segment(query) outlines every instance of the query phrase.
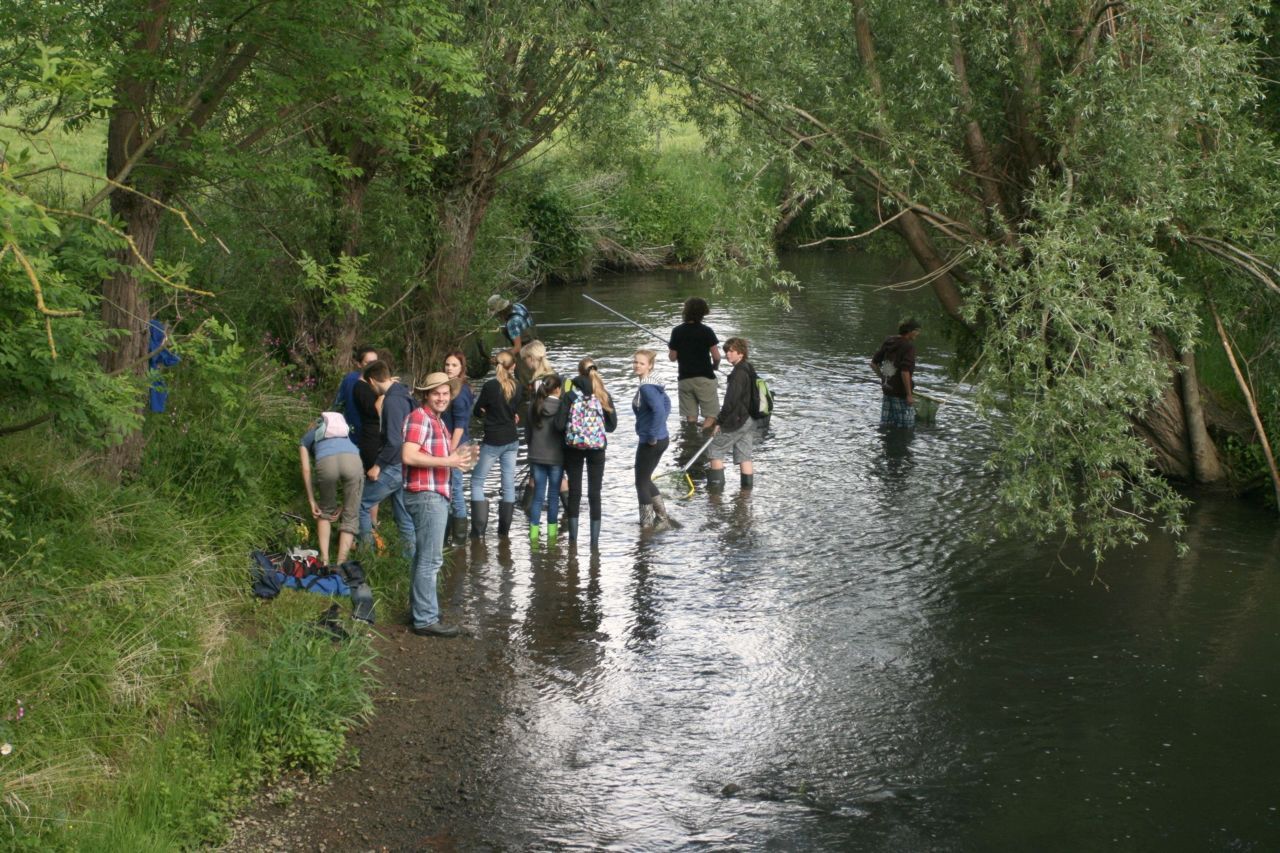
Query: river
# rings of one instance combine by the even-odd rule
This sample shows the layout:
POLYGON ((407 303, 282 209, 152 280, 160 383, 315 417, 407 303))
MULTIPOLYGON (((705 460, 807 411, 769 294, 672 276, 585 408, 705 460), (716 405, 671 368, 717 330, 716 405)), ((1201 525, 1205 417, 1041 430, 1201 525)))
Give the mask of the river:
MULTIPOLYGON (((1280 528, 1273 513, 1229 498, 1202 497, 1189 516, 1186 557, 1157 529, 1146 544, 1114 554, 1095 579, 1089 558, 1075 550, 988 538, 993 483, 982 470, 991 434, 969 406, 947 405, 908 440, 888 440, 877 430, 879 388, 865 381, 867 357, 905 314, 922 318, 917 382, 964 399, 967 391, 949 379, 950 345, 930 328, 931 294, 882 288, 906 274, 887 261, 816 252, 786 259, 804 286, 784 313, 759 292, 716 297, 695 274, 668 272, 603 277, 586 287, 544 287, 528 300, 558 370, 591 354, 623 410, 609 447, 602 547, 594 556, 584 542, 531 552, 518 519, 508 558, 475 546, 446 580, 448 598, 471 629, 500 637, 515 673, 514 715, 490 745, 494 785, 479 793, 484 820, 454 830, 462 848, 664 850, 1276 850, 1280 844, 1280 528), (778 394, 770 436, 757 448, 755 489, 743 496, 732 468, 725 493, 672 502, 681 529, 641 537, 632 484, 631 352, 654 345, 674 403, 675 369, 658 343, 632 327, 549 325, 614 319, 580 297, 584 292, 666 335, 687 295, 708 295, 715 332, 749 338, 752 361, 778 394)), ((697 437, 680 434, 672 412, 673 445, 660 471, 697 448, 697 437)))

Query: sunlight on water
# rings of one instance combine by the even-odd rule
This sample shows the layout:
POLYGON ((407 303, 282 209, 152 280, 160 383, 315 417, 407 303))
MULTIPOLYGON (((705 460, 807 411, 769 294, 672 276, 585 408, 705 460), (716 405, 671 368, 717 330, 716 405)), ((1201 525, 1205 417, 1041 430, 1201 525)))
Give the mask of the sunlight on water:
MULTIPOLYGON (((920 426, 909 440, 878 432, 879 389, 867 380, 869 355, 908 312, 925 320, 917 381, 963 400, 970 392, 949 378, 950 346, 928 327, 937 315, 926 294, 880 290, 894 270, 855 256, 809 255, 792 262, 805 287, 785 314, 759 293, 712 299, 711 324, 722 340, 737 333, 752 341, 752 361, 778 394, 778 412, 756 456, 756 488, 744 496, 731 467, 724 495, 706 495, 695 464, 696 495, 671 507, 682 529, 640 536, 632 481, 631 352, 652 347, 674 402, 676 372, 661 343, 628 326, 546 329, 552 364, 566 372, 590 354, 620 406, 620 428, 609 440, 602 548, 593 556, 584 542, 531 552, 519 517, 509 544, 490 538, 452 557, 446 585, 474 629, 503 637, 520 685, 509 726, 491 747, 500 782, 474 842, 509 849, 884 849, 1274 848, 1280 842, 1279 795, 1269 754, 1280 736, 1277 672, 1280 541, 1273 516, 1233 501, 1206 501, 1190 518, 1192 556, 1180 561, 1162 536, 1105 564, 1098 584, 1082 554, 1013 542, 985 545, 991 488, 980 469, 992 439, 970 406, 944 404, 935 426, 920 426)), ((672 272, 607 278, 590 285, 590 294, 665 336, 677 321, 683 298, 705 290, 697 276, 672 272)), ((581 298, 576 286, 541 290, 527 303, 545 323, 613 319, 581 298)), ((673 413, 665 471, 700 447, 699 435, 680 431, 673 413)))

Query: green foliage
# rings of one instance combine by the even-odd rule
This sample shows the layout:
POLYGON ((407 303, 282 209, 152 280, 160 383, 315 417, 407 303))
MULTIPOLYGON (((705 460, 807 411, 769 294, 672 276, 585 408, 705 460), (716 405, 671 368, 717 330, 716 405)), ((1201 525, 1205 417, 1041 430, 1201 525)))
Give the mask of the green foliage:
POLYGON ((324 307, 337 316, 348 311, 363 317, 369 310, 380 307, 370 300, 377 284, 376 280, 364 273, 366 258, 341 255, 331 264, 323 265, 304 252, 298 263, 303 275, 303 288, 318 295, 324 307))
POLYGON ((1246 306, 1253 317, 1269 295, 1257 276, 1276 278, 1280 162, 1271 132, 1259 120, 1263 87, 1258 70, 1259 7, 1245 0, 1164 0, 1135 4, 963 1, 924 5, 872 0, 802 0, 797 5, 751 0, 730 5, 672 4, 660 60, 688 77, 691 109, 710 138, 763 170, 784 163, 792 193, 817 198, 817 220, 854 227, 870 211, 889 227, 906 208, 930 230, 913 248, 921 258, 941 258, 957 279, 935 276, 938 293, 956 303, 976 340, 973 368, 1002 444, 990 461, 1002 480, 1000 526, 1008 533, 1079 536, 1097 554, 1143 537, 1148 520, 1178 530, 1183 502, 1168 483, 1152 474, 1154 456, 1132 431, 1175 376, 1158 341, 1169 338, 1177 347, 1199 340, 1198 317, 1207 297, 1246 306), (1187 250, 1213 257, 1196 281, 1185 280, 1187 250))
POLYGON ((231 447, 206 439, 234 434, 219 417, 243 420, 240 436, 258 452, 271 441, 286 458, 298 439, 288 422, 301 407, 251 401, 270 392, 230 397, 238 409, 227 410, 231 379, 246 361, 223 341, 199 369, 173 383, 173 399, 183 414, 164 428, 176 437, 153 441, 142 478, 123 489, 94 477, 94 463, 43 429, 5 438, 5 461, 0 467, 0 708, 0 735, 15 748, 0 764, 0 839, 14 847, 173 850, 217 838, 221 821, 263 781, 288 768, 322 775, 332 769, 342 748, 344 728, 369 711, 367 665, 371 654, 363 640, 334 647, 297 622, 312 619, 328 600, 292 593, 260 608, 248 594, 246 554, 279 533, 278 503, 296 491, 296 466, 265 464, 245 473, 202 455, 232 457, 231 447), (183 419, 196 412, 212 419, 182 432, 183 419))
POLYGON ((298 439, 326 401, 310 401, 288 390, 288 377, 276 362, 263 353, 251 354, 230 326, 209 319, 175 349, 184 362, 164 374, 170 393, 166 413, 149 415, 147 425, 148 448, 143 473, 150 485, 170 498, 210 512, 227 505, 271 513, 290 505, 296 497, 298 439))

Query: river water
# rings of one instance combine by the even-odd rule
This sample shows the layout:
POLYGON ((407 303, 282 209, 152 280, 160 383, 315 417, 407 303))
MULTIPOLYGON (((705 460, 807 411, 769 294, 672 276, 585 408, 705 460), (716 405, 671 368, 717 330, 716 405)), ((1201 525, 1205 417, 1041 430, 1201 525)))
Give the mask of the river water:
MULTIPOLYGON (((463 847, 498 849, 719 850, 1280 850, 1280 528, 1273 513, 1227 498, 1201 498, 1190 515, 1186 558, 1157 530, 1148 544, 1113 555, 1095 580, 1088 558, 1071 549, 983 539, 993 485, 982 469, 990 430, 965 406, 943 406, 935 425, 919 427, 908 441, 878 432, 879 390, 864 379, 869 355, 907 313, 924 319, 916 381, 964 399, 967 390, 949 380, 950 346, 929 328, 932 296, 881 288, 911 272, 855 255, 805 254, 786 261, 804 285, 787 314, 758 292, 710 297, 715 332, 749 338, 752 361, 778 394, 770 436, 757 448, 755 489, 742 495, 731 467, 723 496, 696 495, 671 507, 683 528, 641 537, 632 483, 631 352, 657 343, 635 328, 612 326, 543 328, 554 366, 567 371, 589 353, 623 407, 609 447, 602 546, 530 550, 519 520, 509 549, 492 543, 455 556, 446 592, 472 630, 498 636, 516 674, 510 721, 489 746, 493 785, 478 796, 485 819, 453 830, 463 847)), ((661 272, 600 278, 586 287, 543 288, 526 302, 543 324, 613 319, 580 297, 585 292, 665 335, 678 320, 683 299, 708 289, 695 274, 661 272)), ((673 445, 659 471, 692 453, 700 440, 681 434, 673 411, 673 445)), ((663 353, 658 368, 675 402, 675 370, 663 353)))

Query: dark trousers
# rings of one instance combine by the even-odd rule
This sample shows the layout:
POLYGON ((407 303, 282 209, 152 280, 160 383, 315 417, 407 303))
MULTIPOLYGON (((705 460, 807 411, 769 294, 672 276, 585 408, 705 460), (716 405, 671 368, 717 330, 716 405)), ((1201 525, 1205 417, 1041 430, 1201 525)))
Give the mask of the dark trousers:
POLYGON ((669 439, 664 438, 651 445, 641 443, 637 448, 635 460, 635 481, 638 498, 641 505, 651 504, 653 497, 660 494, 658 487, 652 482, 652 475, 669 444, 669 439))
POLYGON ((568 478, 569 488, 567 503, 567 515, 570 519, 579 517, 582 492, 584 462, 587 470, 589 510, 591 519, 598 520, 602 518, 601 495, 606 453, 604 448, 586 450, 566 447, 564 451, 564 468, 568 478))

